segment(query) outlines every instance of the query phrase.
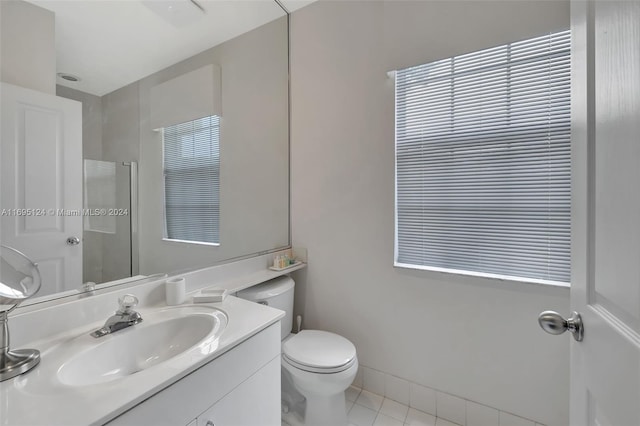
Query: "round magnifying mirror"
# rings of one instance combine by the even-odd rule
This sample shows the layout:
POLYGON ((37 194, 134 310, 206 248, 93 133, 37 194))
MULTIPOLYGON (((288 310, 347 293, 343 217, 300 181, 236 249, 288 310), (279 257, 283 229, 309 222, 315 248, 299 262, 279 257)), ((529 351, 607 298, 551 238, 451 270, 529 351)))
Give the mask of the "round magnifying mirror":
POLYGON ((0 246, 0 381, 5 381, 28 371, 37 365, 40 360, 40 352, 35 349, 10 350, 9 341, 8 313, 23 301, 32 296, 39 290, 41 283, 41 277, 37 265, 22 253, 12 248, 5 246, 0 246))
POLYGON ((10 310, 23 301, 37 293, 41 285, 41 277, 37 265, 22 253, 17 250, 3 245, 0 248, 0 312, 10 310))

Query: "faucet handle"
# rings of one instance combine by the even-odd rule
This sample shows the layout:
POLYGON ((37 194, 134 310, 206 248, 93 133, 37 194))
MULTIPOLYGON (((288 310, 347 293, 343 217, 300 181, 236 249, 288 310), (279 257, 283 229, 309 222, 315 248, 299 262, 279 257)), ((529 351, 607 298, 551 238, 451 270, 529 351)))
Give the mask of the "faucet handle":
POLYGON ((139 301, 137 297, 131 294, 126 294, 118 299, 120 307, 118 312, 122 314, 127 314, 132 312, 132 308, 138 305, 139 301))

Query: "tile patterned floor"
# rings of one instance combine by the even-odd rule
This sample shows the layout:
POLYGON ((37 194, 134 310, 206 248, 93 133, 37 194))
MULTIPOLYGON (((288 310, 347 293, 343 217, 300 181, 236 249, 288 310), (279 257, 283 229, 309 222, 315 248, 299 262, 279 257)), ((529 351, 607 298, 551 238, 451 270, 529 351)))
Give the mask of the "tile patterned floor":
MULTIPOLYGON (((348 415, 349 426, 459 426, 459 425, 409 407, 387 398, 359 388, 352 386, 346 392, 346 407, 348 415)), ((283 419, 282 426, 290 426, 283 419)))
POLYGON ((448 421, 420 411, 379 395, 351 386, 346 392, 348 419, 350 426, 459 426, 454 423, 448 421))

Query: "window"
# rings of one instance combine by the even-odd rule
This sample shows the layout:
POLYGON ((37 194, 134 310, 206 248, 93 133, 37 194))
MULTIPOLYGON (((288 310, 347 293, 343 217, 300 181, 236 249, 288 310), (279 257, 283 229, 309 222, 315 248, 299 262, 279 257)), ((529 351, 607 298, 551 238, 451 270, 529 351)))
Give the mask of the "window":
POLYGON ((219 146, 220 120, 217 115, 163 128, 164 156, 165 218, 165 235, 167 239, 202 243, 219 244, 220 188, 220 163, 219 146))
POLYGON ((565 31, 396 71, 396 265, 400 266, 494 276, 505 278, 567 285, 570 278, 570 33, 565 31))

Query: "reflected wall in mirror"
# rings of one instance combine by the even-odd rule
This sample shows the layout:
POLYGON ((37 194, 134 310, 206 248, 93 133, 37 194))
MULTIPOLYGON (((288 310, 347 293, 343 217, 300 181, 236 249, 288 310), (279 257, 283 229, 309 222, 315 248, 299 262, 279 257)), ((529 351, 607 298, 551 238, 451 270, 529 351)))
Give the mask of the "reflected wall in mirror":
POLYGON ((288 18, 282 8, 273 0, 234 1, 198 0, 199 7, 189 0, 115 1, 2 0, 1 6, 2 154, 1 175, 2 243, 16 248, 36 260, 43 275, 41 295, 47 298, 76 293, 88 282, 101 283, 127 278, 213 265, 228 260, 287 247, 290 243, 289 228, 288 18), (214 115, 216 125, 190 132, 174 133, 176 164, 181 166, 182 180, 175 180, 166 160, 167 128, 214 115), (199 229, 215 224, 215 237, 200 238, 199 229), (201 142, 207 133, 208 160, 204 160, 201 142), (211 184, 191 178, 199 173, 211 180, 211 184), (175 227, 188 229, 183 233, 170 231, 175 227))

